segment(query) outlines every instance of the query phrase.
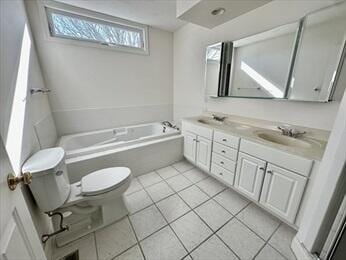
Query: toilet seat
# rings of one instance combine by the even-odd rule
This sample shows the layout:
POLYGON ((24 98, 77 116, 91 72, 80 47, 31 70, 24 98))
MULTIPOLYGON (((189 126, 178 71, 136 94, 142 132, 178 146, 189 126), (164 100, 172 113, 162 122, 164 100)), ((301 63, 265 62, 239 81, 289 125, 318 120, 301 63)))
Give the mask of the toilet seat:
POLYGON ((96 171, 91 173, 87 175, 81 179, 81 195, 86 196, 92 196, 101 194, 112 190, 120 186, 127 181, 131 173, 130 169, 126 167, 110 167, 112 168, 107 168, 96 171))

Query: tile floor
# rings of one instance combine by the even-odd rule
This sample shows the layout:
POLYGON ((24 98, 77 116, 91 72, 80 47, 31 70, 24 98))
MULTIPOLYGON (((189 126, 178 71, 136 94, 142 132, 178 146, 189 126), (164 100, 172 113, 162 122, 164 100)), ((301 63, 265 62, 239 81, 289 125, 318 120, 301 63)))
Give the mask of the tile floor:
POLYGON ((143 259, 172 260, 185 259, 222 260, 243 259, 270 260, 295 259, 290 247, 290 243, 295 233, 293 229, 276 219, 237 193, 228 188, 185 161, 182 161, 172 165, 133 179, 130 187, 125 194, 125 199, 130 215, 115 223, 73 242, 62 248, 54 248, 52 259, 59 259, 77 249, 81 260, 138 260, 143 259))

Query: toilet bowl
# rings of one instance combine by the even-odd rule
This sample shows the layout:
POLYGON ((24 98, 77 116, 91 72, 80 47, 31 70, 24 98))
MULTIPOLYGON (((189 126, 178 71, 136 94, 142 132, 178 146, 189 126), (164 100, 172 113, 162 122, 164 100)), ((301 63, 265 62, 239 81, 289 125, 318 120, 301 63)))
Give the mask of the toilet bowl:
MULTIPOLYGON (((123 199, 123 195, 129 186, 131 181, 131 170, 126 167, 114 167, 101 169, 86 175, 78 182, 70 184, 65 163, 65 151, 60 147, 41 150, 29 158, 22 167, 22 171, 31 173, 33 177, 32 182, 29 186, 40 209, 44 212, 58 212, 63 214, 64 218, 64 224, 70 225, 69 231, 64 232, 57 235, 56 240, 58 246, 61 246, 84 235, 113 222, 127 215, 128 212, 123 199)), ((55 232, 60 226, 60 219, 54 216, 52 219, 55 232)))

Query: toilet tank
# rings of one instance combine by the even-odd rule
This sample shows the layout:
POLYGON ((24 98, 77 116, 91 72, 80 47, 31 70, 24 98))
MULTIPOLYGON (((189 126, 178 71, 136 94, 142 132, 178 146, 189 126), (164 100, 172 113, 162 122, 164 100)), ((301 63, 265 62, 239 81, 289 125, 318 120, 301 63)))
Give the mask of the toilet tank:
POLYGON ((69 196, 70 190, 70 185, 65 163, 65 151, 60 147, 53 148, 45 149, 39 151, 29 158, 24 164, 22 168, 22 173, 29 172, 32 174, 32 181, 29 185, 31 191, 40 209, 44 212, 52 211, 62 206, 69 196))

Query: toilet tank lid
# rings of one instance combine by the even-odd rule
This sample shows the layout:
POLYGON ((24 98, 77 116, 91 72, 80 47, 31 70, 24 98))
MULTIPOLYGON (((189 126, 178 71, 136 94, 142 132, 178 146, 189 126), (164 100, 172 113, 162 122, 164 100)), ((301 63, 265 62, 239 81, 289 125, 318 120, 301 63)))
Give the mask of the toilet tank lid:
POLYGON ((60 147, 53 147, 55 148, 50 148, 41 150, 37 152, 33 155, 26 161, 22 167, 22 173, 26 172, 35 173, 55 168, 63 159, 65 154, 64 150, 60 147))

